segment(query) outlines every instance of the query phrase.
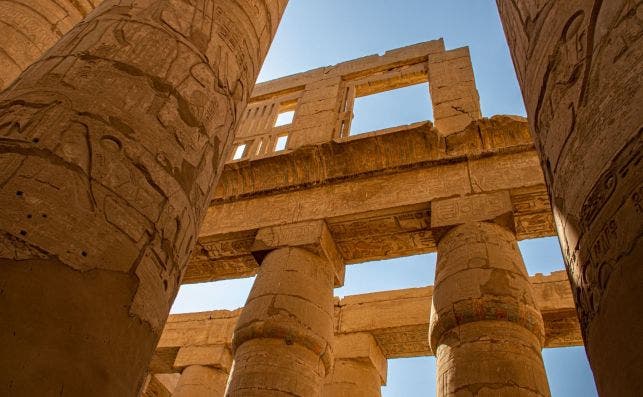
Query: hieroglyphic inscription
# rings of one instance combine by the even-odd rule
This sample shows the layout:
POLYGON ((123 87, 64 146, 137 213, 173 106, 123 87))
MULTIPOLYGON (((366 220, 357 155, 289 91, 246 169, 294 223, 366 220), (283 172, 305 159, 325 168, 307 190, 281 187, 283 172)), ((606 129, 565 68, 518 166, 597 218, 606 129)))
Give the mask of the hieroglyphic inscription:
MULTIPOLYGON (((21 360, 0 374, 0 394, 22 395, 20 391, 6 391, 6 387, 29 387, 30 394, 45 394, 63 385, 70 394, 87 395, 81 388, 89 385, 110 395, 134 395, 143 378, 146 365, 176 293, 213 188, 218 179, 234 128, 246 104, 286 1, 243 0, 232 3, 209 0, 197 2, 149 0, 122 1, 106 0, 86 19, 74 27, 0 95, 0 164, 0 221, 5 244, 30 245, 35 253, 29 259, 31 271, 27 285, 16 281, 24 265, 16 262, 16 254, 4 249, 0 265, 4 288, 15 301, 2 300, 3 318, 15 334, 43 327, 38 337, 17 339, 2 349, 2 356, 28 360, 31 370, 45 372, 53 366, 70 369, 79 362, 92 362, 97 369, 83 373, 92 379, 77 380, 78 371, 58 371, 35 388, 21 360), (42 355, 35 361, 31 352, 48 349, 56 331, 65 329, 58 346, 73 346, 68 354, 42 355), (65 288, 48 288, 53 278, 67 281, 65 288), (10 291, 26 290, 24 285, 47 294, 17 294, 10 291), (22 309, 22 317, 5 315, 13 307, 22 309), (122 354, 117 363, 108 357, 122 354), (45 303, 51 310, 38 311, 45 303), (109 328, 103 323, 109 315, 109 328)), ((20 18, 46 2, 3 2, 2 25, 11 19, 25 24, 20 18), (15 11, 14 4, 31 11, 15 11)), ((73 1, 78 7, 86 1, 73 1)))
POLYGON ((641 84, 643 80, 641 1, 618 0, 608 1, 593 0, 522 2, 511 0, 497 0, 545 175, 566 264, 570 275, 591 365, 596 376, 598 390, 601 395, 635 395, 641 387, 636 367, 624 363, 634 362, 643 353, 643 341, 624 337, 640 326, 629 313, 634 313, 633 302, 641 301, 640 240, 643 228, 640 208, 635 204, 641 188, 640 149, 643 95, 641 84))
POLYGON ((462 197, 440 200, 436 200, 431 203, 431 226, 434 228, 447 226, 451 226, 472 221, 482 221, 491 220, 502 215, 513 212, 511 200, 508 190, 485 194, 478 194, 462 197))

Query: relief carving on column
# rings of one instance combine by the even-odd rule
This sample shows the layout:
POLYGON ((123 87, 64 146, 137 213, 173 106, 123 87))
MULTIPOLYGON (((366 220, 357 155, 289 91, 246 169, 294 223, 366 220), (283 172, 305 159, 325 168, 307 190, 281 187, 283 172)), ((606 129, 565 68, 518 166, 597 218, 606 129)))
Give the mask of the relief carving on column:
POLYGON ((57 259, 75 269, 83 271, 94 269, 134 273, 141 282, 130 311, 159 332, 180 281, 181 273, 196 239, 197 230, 221 169, 219 163, 247 97, 285 2, 243 1, 224 11, 219 3, 211 0, 194 5, 185 2, 140 0, 129 2, 105 1, 89 20, 80 23, 0 97, 0 206, 6 209, 0 217, 0 226, 4 231, 3 246, 23 246, 16 239, 22 240, 41 255, 57 259))

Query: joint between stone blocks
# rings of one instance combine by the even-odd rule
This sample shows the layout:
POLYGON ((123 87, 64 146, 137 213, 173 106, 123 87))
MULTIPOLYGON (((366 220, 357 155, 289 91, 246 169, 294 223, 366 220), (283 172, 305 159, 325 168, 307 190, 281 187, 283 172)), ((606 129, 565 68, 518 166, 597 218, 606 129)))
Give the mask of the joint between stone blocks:
POLYGON ((305 249, 329 261, 335 270, 334 281, 336 287, 342 286, 344 282, 345 266, 343 259, 324 220, 316 220, 262 228, 257 233, 251 251, 259 266, 266 254, 274 249, 288 247, 296 247, 305 249))

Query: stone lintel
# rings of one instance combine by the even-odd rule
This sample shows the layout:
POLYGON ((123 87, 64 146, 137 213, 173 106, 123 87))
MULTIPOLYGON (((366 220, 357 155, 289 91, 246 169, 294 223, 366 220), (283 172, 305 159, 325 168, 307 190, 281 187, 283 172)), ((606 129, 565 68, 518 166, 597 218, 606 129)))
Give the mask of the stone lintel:
POLYGON ((493 222, 505 227, 515 233, 515 224, 513 214, 513 206, 509 191, 505 190, 489 193, 480 193, 459 197, 450 198, 432 201, 431 206, 431 227, 436 235, 436 229, 439 235, 441 230, 442 231, 458 225, 470 222, 493 222))
POLYGON ((368 333, 352 333, 348 334, 339 334, 335 336, 335 360, 356 360, 370 363, 377 371, 381 379, 382 385, 385 385, 387 380, 387 360, 374 337, 368 333))
MULTIPOLYGON (((342 299, 335 298, 335 337, 340 338, 344 335, 367 334, 374 337, 381 352, 387 358, 418 357, 432 355, 428 342, 429 318, 433 287, 424 287, 347 296, 342 299)), ((233 311, 216 311, 171 315, 163 332, 150 368, 151 373, 164 373, 171 372, 179 350, 186 346, 230 345, 234 327, 241 310, 233 311)), ((558 271, 548 275, 538 274, 529 278, 534 290, 534 297, 543 317, 545 328, 545 347, 579 346, 583 344, 579 324, 566 271, 558 271)))
POLYGON ((299 247, 310 251, 321 257, 325 258, 333 264, 335 271, 335 285, 339 286, 343 285, 344 279, 345 268, 343 259, 337 248, 326 223, 324 220, 317 220, 263 228, 258 231, 251 249, 253 255, 259 264, 268 252, 275 249, 285 247, 299 247))
POLYGON ((258 100, 263 100, 276 94, 289 91, 315 82, 323 78, 348 76, 353 77, 375 73, 387 70, 395 66, 409 66, 425 62, 430 54, 441 53, 445 51, 444 41, 441 39, 433 40, 387 51, 382 55, 375 54, 329 66, 319 68, 257 84, 252 93, 251 103, 258 100))
POLYGON ((194 365, 209 366, 223 371, 227 373, 230 371, 233 359, 229 348, 225 345, 217 345, 184 346, 179 349, 174 364, 174 369, 180 371, 189 366, 194 365))

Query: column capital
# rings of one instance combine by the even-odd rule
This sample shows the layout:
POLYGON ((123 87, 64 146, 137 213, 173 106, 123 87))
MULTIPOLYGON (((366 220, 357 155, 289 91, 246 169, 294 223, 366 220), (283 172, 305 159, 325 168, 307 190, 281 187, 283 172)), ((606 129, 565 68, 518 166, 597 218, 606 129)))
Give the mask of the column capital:
POLYGON ((369 333, 351 333, 347 334, 335 334, 335 360, 355 360, 368 363, 374 367, 379 375, 382 385, 385 385, 387 380, 387 360, 374 337, 369 333))
POLYGON ((185 346, 180 348, 174 362, 174 369, 180 371, 190 366, 194 365, 207 366, 221 370, 226 373, 229 373, 233 361, 230 349, 225 345, 219 344, 217 345, 185 346))
POLYGON ((465 196, 455 197, 432 201, 431 204, 431 228, 436 239, 436 242, 440 240, 448 230, 459 225, 471 222, 488 222, 495 223, 506 228, 515 234, 515 227, 513 215, 513 207, 509 193, 507 190, 490 193, 478 193, 465 196))
POLYGON ((334 282, 336 287, 344 285, 344 278, 345 268, 343 259, 324 220, 316 220, 269 227, 259 229, 256 235, 255 240, 251 248, 252 254, 260 265, 263 259, 268 252, 278 248, 289 247, 296 247, 305 249, 329 261, 335 270, 334 275, 334 282))

